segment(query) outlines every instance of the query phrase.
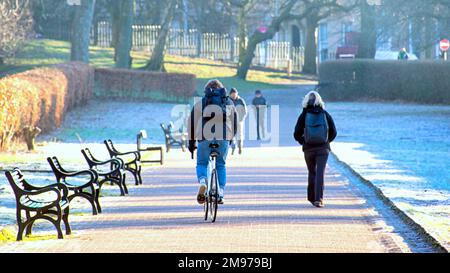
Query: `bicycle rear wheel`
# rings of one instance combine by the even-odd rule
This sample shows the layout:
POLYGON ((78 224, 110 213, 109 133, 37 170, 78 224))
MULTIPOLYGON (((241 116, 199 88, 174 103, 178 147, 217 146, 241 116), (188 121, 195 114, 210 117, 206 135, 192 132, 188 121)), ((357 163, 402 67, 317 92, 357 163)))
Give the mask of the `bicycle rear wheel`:
POLYGON ((209 191, 209 189, 208 187, 206 191, 206 195, 205 199, 206 197, 204 204, 204 220, 206 221, 208 220, 209 210, 209 201, 210 197, 208 196, 209 194, 208 195, 209 191))
POLYGON ((208 197, 210 220, 214 223, 216 219, 218 207, 219 192, 218 187, 218 182, 217 173, 215 169, 214 169, 211 174, 211 188, 209 192, 208 197))

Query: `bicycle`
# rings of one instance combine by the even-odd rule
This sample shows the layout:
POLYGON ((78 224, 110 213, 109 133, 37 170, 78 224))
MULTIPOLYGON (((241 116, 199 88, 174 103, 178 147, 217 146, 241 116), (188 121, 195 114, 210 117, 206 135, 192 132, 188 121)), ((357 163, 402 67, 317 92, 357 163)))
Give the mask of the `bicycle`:
MULTIPOLYGON (((212 143, 208 146, 211 150, 208 167, 208 172, 207 187, 205 196, 204 209, 204 220, 206 221, 209 219, 213 224, 216 220, 218 207, 220 198, 219 193, 219 187, 216 166, 216 160, 219 155, 218 149, 220 145, 217 143, 212 143)), ((192 156, 193 159, 193 153, 192 156)))

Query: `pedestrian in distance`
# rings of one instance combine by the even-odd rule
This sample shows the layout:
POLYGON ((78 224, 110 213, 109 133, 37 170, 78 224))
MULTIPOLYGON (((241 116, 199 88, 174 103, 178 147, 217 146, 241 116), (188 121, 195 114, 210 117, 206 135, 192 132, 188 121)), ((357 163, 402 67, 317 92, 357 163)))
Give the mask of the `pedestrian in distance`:
POLYGON ((261 136, 264 140, 265 138, 265 129, 266 131, 265 124, 265 120, 267 108, 267 102, 262 93, 259 89, 255 91, 255 96, 252 101, 252 105, 255 107, 255 111, 254 111, 256 123, 257 135, 257 140, 261 140, 261 136))
POLYGON ((234 138, 231 146, 232 150, 232 156, 234 153, 237 145, 238 149, 238 154, 242 154, 243 145, 244 137, 244 129, 245 119, 247 115, 247 108, 245 100, 241 97, 240 97, 237 89, 233 87, 230 91, 230 98, 234 104, 237 112, 237 132, 235 138, 234 138))
POLYGON ((295 140, 303 146, 303 150, 308 172, 308 180, 307 199, 316 207, 324 207, 323 199, 324 185, 324 178, 326 166, 329 154, 331 150, 330 143, 335 140, 337 133, 334 121, 329 113, 325 109, 325 105, 319 93, 315 91, 311 91, 305 96, 302 104, 303 110, 299 117, 295 127, 294 136, 295 140))
POLYGON ((409 56, 407 52, 406 48, 402 48, 399 53, 398 56, 398 60, 408 60, 409 58, 409 56))

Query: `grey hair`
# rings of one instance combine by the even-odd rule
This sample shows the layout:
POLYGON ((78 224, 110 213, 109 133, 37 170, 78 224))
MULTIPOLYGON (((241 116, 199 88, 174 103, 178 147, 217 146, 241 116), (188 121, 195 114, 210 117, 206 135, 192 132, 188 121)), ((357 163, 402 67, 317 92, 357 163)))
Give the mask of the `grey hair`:
POLYGON ((310 91, 304 98, 302 104, 303 108, 307 108, 308 106, 308 102, 310 101, 311 95, 314 95, 315 97, 314 106, 319 106, 323 109, 325 109, 325 104, 322 99, 322 98, 318 92, 316 91, 310 91))

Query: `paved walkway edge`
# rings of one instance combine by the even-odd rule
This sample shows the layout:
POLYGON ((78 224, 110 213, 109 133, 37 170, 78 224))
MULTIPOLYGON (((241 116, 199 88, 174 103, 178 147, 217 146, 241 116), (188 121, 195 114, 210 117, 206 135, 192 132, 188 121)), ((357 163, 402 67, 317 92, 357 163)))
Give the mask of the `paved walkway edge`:
MULTIPOLYGON (((415 221, 403 211, 399 208, 383 193, 381 189, 368 180, 363 177, 350 166, 345 162, 340 160, 337 155, 332 152, 331 151, 332 159, 341 169, 341 170, 346 171, 345 175, 349 175, 353 176, 351 180, 353 183, 355 178, 366 187, 366 190, 370 190, 378 198, 382 201, 385 206, 389 209, 397 216, 398 216, 403 223, 408 226, 425 242, 436 251, 442 253, 448 253, 448 249, 447 249, 436 239, 430 234, 419 224, 415 221)), ((355 185, 356 187, 361 186, 359 185, 355 185)))

